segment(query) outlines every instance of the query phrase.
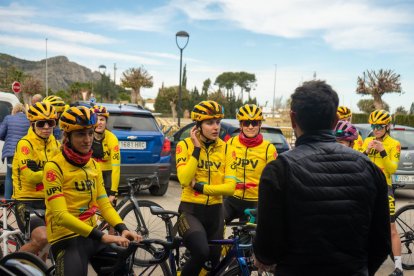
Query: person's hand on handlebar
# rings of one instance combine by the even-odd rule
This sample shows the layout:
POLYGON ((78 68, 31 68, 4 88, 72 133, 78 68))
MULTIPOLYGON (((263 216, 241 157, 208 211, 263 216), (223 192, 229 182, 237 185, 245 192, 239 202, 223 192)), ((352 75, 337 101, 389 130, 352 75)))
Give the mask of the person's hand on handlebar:
POLYGON ((123 236, 117 236, 108 234, 104 234, 102 237, 101 242, 105 244, 108 244, 115 243, 120 246, 127 247, 129 246, 130 240, 127 238, 123 236))
POLYGON ((122 233, 122 237, 124 237, 131 241, 135 241, 139 242, 143 239, 141 235, 139 235, 135 232, 134 231, 124 230, 122 233))

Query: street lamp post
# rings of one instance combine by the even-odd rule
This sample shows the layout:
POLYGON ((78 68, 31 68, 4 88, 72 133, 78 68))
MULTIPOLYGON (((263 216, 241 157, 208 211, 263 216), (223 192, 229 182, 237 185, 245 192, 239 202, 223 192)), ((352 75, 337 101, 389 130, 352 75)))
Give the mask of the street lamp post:
POLYGON ((45 39, 46 45, 46 54, 45 65, 46 63, 45 72, 45 84, 46 94, 46 98, 48 95, 48 64, 47 60, 48 56, 47 49, 47 44, 48 38, 45 39))
POLYGON ((178 98, 177 109, 178 123, 178 127, 180 127, 180 123, 181 103, 182 83, 182 54, 184 49, 187 45, 189 40, 189 34, 185 31, 180 31, 176 33, 176 42, 177 46, 180 50, 180 64, 179 83, 178 98), (185 42, 182 47, 178 42, 178 38, 183 38, 183 42, 184 40, 185 42))
POLYGON ((104 65, 100 65, 99 67, 99 71, 101 74, 101 90, 100 101, 102 104, 103 100, 103 75, 105 74, 106 70, 106 66, 104 65))

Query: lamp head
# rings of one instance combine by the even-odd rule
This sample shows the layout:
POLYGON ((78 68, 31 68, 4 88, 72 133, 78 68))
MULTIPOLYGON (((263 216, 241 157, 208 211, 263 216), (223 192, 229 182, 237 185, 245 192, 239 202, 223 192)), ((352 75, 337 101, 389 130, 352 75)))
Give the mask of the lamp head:
POLYGON ((181 50, 182 50, 187 46, 189 39, 189 34, 185 31, 180 31, 176 33, 176 41, 177 47, 181 50), (184 45, 185 46, 180 47, 179 43, 178 42, 178 38, 182 38, 187 40, 186 41, 184 45))

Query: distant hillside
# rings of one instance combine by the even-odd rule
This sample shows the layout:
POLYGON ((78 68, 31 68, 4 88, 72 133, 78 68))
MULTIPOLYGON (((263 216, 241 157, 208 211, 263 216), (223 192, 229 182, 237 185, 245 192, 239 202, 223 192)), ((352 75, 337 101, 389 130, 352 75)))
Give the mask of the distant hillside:
MULTIPOLYGON (((69 61, 67 57, 63 56, 55 56, 47 59, 48 71, 48 86, 52 91, 65 90, 74 82, 94 82, 99 81, 101 76, 99 72, 93 72, 88 68, 73 62, 69 61)), ((45 82, 45 59, 38 61, 30 61, 17 58, 6 54, 0 53, 0 68, 6 68, 12 66, 26 74, 30 74, 35 78, 45 82)))

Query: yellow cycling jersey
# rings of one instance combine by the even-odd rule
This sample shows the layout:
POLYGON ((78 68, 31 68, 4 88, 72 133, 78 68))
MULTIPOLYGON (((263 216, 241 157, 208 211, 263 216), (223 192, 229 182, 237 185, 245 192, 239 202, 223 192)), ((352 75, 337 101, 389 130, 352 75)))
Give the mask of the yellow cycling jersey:
POLYGON ((117 137, 113 133, 108 130, 105 130, 103 139, 101 143, 102 144, 103 158, 94 158, 98 163, 99 161, 102 171, 112 171, 111 178, 111 191, 117 193, 119 185, 120 177, 120 160, 121 160, 119 144, 117 137))
POLYGON ((361 151, 362 153, 363 140, 360 134, 358 134, 358 136, 357 140, 355 140, 353 148, 354 149, 358 151, 361 151))
POLYGON ((194 146, 190 137, 184 140, 179 142, 176 149, 177 171, 177 175, 182 187, 181 201, 186 202, 200 204, 210 205, 222 203, 222 195, 232 196, 234 192, 236 183, 236 154, 234 149, 219 138, 207 148, 205 146, 203 142, 200 150, 200 154, 198 160, 193 156, 194 146), (191 187, 193 180, 197 183, 203 185, 203 193, 199 193, 191 187))
POLYGON ((228 140, 227 143, 233 146, 236 152, 237 176, 236 181, 237 179, 236 189, 233 196, 243 200, 254 201, 258 201, 258 186, 262 172, 267 163, 277 158, 277 152, 275 146, 265 139, 260 145, 249 148, 242 144, 239 139, 239 135, 228 140))
POLYGON ((47 235, 48 241, 52 244, 58 241, 80 235, 84 237, 88 236, 97 224, 97 218, 95 213, 98 209, 106 221, 112 226, 122 223, 121 219, 110 203, 104 187, 103 178, 99 164, 91 158, 85 166, 81 167, 75 166, 66 161, 61 152, 45 165, 43 178, 46 207, 46 217, 47 235))
POLYGON ((38 136, 30 126, 28 134, 18 141, 16 147, 12 165, 13 193, 13 198, 19 200, 33 200, 44 199, 43 183, 42 182, 44 164, 60 152, 60 144, 52 134, 48 139, 44 139, 38 136), (39 170, 36 172, 27 167, 27 160, 33 160, 37 165, 39 170))
MULTIPOLYGON (((401 147, 399 142, 391 137, 387 134, 383 139, 382 143, 386 153, 386 156, 382 157, 380 153, 373 149, 368 153, 368 156, 372 162, 373 162, 382 170, 385 175, 386 179, 388 185, 392 185, 391 175, 394 174, 397 169, 400 157, 401 147)), ((362 152, 365 152, 367 150, 369 142, 375 139, 375 137, 367 137, 364 141, 362 148, 362 152)))

